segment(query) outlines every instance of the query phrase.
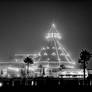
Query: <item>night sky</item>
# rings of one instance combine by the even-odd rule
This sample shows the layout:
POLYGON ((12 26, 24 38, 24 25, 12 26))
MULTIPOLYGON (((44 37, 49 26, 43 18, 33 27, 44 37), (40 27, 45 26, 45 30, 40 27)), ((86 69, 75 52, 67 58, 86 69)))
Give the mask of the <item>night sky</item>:
MULTIPOLYGON (((67 48, 74 60, 75 59, 77 62, 81 49, 83 48, 87 48, 91 53, 92 51, 92 3, 90 2, 54 2, 56 1, 50 2, 52 1, 48 2, 38 2, 34 1, 36 2, 0 2, 0 59, 7 60, 14 56, 15 53, 20 52, 31 52, 40 50, 40 49, 45 43, 45 37, 44 39, 45 34, 49 31, 50 25, 53 23, 55 23, 57 30, 61 33, 62 37, 61 44, 62 42, 66 49, 67 48)), ((91 64, 90 62, 89 67, 92 67, 92 63, 91 64)))

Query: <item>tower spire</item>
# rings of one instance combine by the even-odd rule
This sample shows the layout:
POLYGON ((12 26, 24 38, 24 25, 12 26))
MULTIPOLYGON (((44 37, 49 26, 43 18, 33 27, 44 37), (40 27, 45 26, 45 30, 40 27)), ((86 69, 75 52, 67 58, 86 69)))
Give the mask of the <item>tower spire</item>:
POLYGON ((50 31, 48 33, 47 32, 46 39, 54 39, 52 38, 57 39, 61 39, 61 35, 60 34, 56 29, 56 28, 55 24, 52 24, 50 28, 50 31))
POLYGON ((59 41, 61 39, 61 35, 60 34, 57 30, 55 24, 52 24, 50 28, 50 31, 46 34, 47 44, 47 45, 42 48, 41 49, 40 53, 39 62, 43 61, 41 62, 44 63, 42 62, 46 63, 47 62, 48 63, 50 67, 60 67, 61 64, 68 64, 69 65, 70 63, 70 68, 72 64, 73 66, 75 61, 73 61, 71 57, 64 47, 63 46, 59 41))

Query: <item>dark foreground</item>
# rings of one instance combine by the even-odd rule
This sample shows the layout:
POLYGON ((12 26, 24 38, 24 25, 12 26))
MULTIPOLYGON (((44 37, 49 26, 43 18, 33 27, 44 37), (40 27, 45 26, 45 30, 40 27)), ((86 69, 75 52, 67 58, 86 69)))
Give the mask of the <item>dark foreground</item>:
POLYGON ((0 80, 0 87, 3 88, 91 88, 92 86, 92 81, 88 79, 86 80, 85 81, 85 85, 82 79, 66 79, 52 78, 45 78, 39 77, 41 78, 10 78, 12 79, 2 78, 0 80))

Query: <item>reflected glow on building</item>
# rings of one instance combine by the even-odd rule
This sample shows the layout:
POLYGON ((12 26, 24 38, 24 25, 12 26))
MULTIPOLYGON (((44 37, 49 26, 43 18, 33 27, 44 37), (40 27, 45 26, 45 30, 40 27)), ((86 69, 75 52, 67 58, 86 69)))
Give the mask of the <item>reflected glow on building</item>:
MULTIPOLYGON (((26 54, 28 53, 24 54, 26 53, 22 54, 24 53, 19 54, 15 54, 15 57, 18 57, 13 60, 16 62, 11 62, 8 66, 8 62, 6 68, 5 67, 1 69, 0 68, 0 72, 3 76, 7 76, 10 77, 10 75, 13 75, 17 77, 21 77, 21 71, 24 72, 26 72, 27 68, 29 72, 29 77, 37 77, 41 76, 45 77, 49 76, 61 78, 83 78, 84 74, 83 69, 78 69, 76 66, 76 62, 72 59, 70 55, 66 50, 63 45, 59 42, 62 38, 60 34, 57 30, 55 24, 52 24, 50 28, 50 31, 47 33, 45 38, 46 40, 47 45, 42 47, 40 51, 36 53, 32 54, 33 53, 26 54), (32 58, 34 62, 32 63, 34 64, 30 64, 29 67, 24 63, 24 59, 27 57, 28 57, 32 58), (3 71, 3 75, 2 73, 3 71)), ((86 73, 85 75, 87 76, 85 76, 87 79, 88 73, 86 69, 86 73)), ((3 63, 4 65, 6 64, 4 63, 3 63)))

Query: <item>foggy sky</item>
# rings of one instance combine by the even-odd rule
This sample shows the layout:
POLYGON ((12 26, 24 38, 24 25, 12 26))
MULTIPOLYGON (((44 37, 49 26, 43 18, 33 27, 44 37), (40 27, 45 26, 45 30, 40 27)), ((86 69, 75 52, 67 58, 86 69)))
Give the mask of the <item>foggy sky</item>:
MULTIPOLYGON (((50 25, 54 22, 56 25, 57 30, 61 33, 62 37, 62 39, 61 41, 63 44, 69 51, 74 59, 77 61, 81 50, 83 48, 87 48, 91 53, 92 51, 92 3, 88 2, 0 2, 0 59, 8 59, 13 56, 16 52, 23 52, 40 50, 41 46, 43 46, 45 42, 45 37, 44 39, 45 34, 49 31, 50 25)), ((92 64, 90 64, 90 67, 92 67, 92 64)))

